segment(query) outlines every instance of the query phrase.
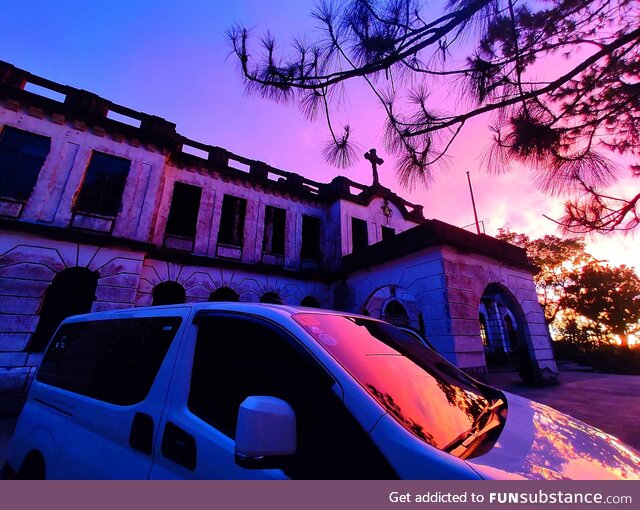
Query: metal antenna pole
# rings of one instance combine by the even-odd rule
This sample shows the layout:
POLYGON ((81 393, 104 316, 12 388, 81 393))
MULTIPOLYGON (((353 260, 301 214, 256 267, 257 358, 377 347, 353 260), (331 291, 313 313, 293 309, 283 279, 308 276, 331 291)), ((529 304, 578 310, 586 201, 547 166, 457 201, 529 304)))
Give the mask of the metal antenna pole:
POLYGON ((470 192, 473 210, 477 232, 478 236, 481 232, 477 214, 475 201, 470 176, 470 172, 468 171, 465 173, 467 174, 470 192))

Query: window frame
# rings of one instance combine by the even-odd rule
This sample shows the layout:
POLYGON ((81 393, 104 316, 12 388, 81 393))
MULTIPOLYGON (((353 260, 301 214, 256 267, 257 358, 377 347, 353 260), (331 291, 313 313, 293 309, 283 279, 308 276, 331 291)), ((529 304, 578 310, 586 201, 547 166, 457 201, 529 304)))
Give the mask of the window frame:
POLYGON ((369 245, 369 240, 368 236, 369 232, 369 226, 367 221, 358 217, 352 216, 351 219, 351 253, 359 253, 365 250, 369 245), (358 230, 362 229, 362 231, 358 230))
MULTIPOLYGON (((338 447, 320 450, 328 455, 329 465, 326 458, 312 457, 318 461, 311 464, 305 461, 311 452, 309 448, 309 438, 319 436, 311 434, 309 428, 302 426, 298 431, 298 445, 300 449, 281 467, 286 475, 293 479, 336 479, 336 472, 338 479, 354 479, 350 471, 346 477, 343 471, 351 469, 364 470, 368 479, 382 479, 397 478, 396 472, 378 446, 372 439, 344 398, 344 391, 340 382, 324 364, 319 356, 302 341, 287 325, 264 316, 244 312, 225 310, 201 310, 194 316, 193 323, 197 327, 192 336, 191 349, 184 361, 191 366, 183 395, 184 410, 232 443, 235 439, 192 410, 188 403, 193 382, 192 378, 196 361, 197 344, 201 325, 204 321, 219 318, 228 318, 247 321, 270 330, 307 362, 304 372, 307 376, 311 372, 319 377, 318 382, 301 387, 311 395, 303 398, 304 403, 318 403, 314 396, 319 391, 329 399, 329 408, 324 408, 321 403, 314 408, 325 411, 316 413, 342 431, 338 447), (338 467, 331 455, 344 455, 348 449, 355 449, 359 453, 346 455, 338 467), (306 431, 305 436, 300 435, 302 430, 306 431)), ((304 425, 309 418, 307 405, 303 405, 302 413, 297 417, 297 425, 304 425)), ((287 402, 296 410, 296 396, 291 396, 295 400, 287 402)), ((331 440, 333 445, 336 440, 334 435, 328 435, 331 440)), ((298 384, 298 393, 302 390, 298 384)))
POLYGON ((185 239, 194 240, 197 235, 197 228, 198 220, 202 198, 202 188, 203 187, 179 181, 174 181, 174 184, 169 207, 165 229, 165 236, 179 237, 185 239), (179 204, 178 201, 187 200, 190 206, 190 199, 195 199, 197 193, 197 206, 191 211, 189 211, 189 218, 185 217, 179 217, 180 213, 177 208, 184 204, 179 204), (189 224, 187 229, 183 229, 187 221, 194 224, 189 224), (193 198, 186 195, 193 193, 193 198), (194 212, 195 216, 191 217, 194 212))
POLYGON ((248 199, 225 193, 222 200, 217 239, 218 245, 227 246, 237 248, 242 248, 244 244, 244 239, 248 199), (225 202, 229 202, 234 201, 234 206, 225 206, 225 202), (232 215, 232 224, 226 219, 227 215, 232 215), (227 213, 231 209, 233 210, 227 213))
MULTIPOLYGON (((283 338, 286 343, 304 358, 308 360, 310 367, 319 377, 327 379, 327 391, 331 391, 332 387, 340 383, 322 363, 314 353, 302 342, 298 340, 294 334, 281 324, 266 317, 247 313, 219 310, 203 310, 196 313, 193 322, 196 327, 193 338, 191 355, 188 360, 189 366, 187 391, 185 397, 185 406, 188 412, 231 440, 235 440, 194 411, 189 404, 190 396, 193 384, 193 378, 196 356, 201 324, 207 320, 226 319, 244 320, 264 327, 283 338)), ((341 388, 338 395, 343 395, 341 388)))
POLYGON ((4 199, 19 202, 26 202, 31 197, 36 186, 42 170, 51 152, 51 137, 43 135, 8 125, 3 125, 0 131, 0 154, 6 154, 8 156, 13 156, 13 161, 7 166, 6 173, 6 180, 4 170, 0 176, 0 186, 5 182, 17 181, 17 175, 22 175, 25 165, 22 159, 29 158, 34 164, 41 159, 38 169, 30 176, 24 190, 20 190, 18 185, 14 188, 11 193, 4 193, 0 187, 0 199, 4 199), (7 152, 3 153, 2 147, 8 133, 9 136, 20 136, 22 139, 18 151, 13 150, 16 146, 7 148, 7 152), (42 156, 37 156, 30 154, 24 152, 25 147, 33 147, 44 150, 44 146, 45 140, 47 144, 46 153, 42 156), (40 148, 33 141, 39 141, 43 144, 40 148), (29 139, 25 144, 25 139, 29 139), (27 192, 26 188, 30 188, 27 192))
POLYGON ((322 234, 322 218, 312 215, 302 214, 301 235, 301 243, 300 254, 301 260, 304 260, 316 262, 320 261, 322 257, 322 242, 321 238, 322 234), (317 236, 313 236, 313 232, 307 234, 305 238, 305 233, 309 230, 304 228, 306 218, 308 221, 317 222, 317 236), (311 241, 304 242, 306 238, 311 238, 311 241), (314 250, 308 246, 313 245, 314 250))
POLYGON ((381 228, 381 241, 385 241, 391 239, 393 239, 397 234, 396 229, 388 226, 382 225, 381 228))
POLYGON ((286 250, 286 245, 287 219, 286 217, 287 209, 270 205, 265 205, 265 212, 263 238, 263 244, 262 249, 264 254, 279 256, 285 256, 286 250))
MULTIPOLYGON (((45 352, 44 356, 35 377, 36 382, 83 398, 87 398, 103 404, 119 407, 128 407, 140 404, 148 398, 172 350, 181 339, 181 331, 187 321, 184 315, 179 313, 171 314, 162 313, 157 315, 127 316, 117 316, 87 320, 65 322, 59 327, 45 352), (101 327, 103 331, 108 328, 109 334, 112 335, 115 327, 114 320, 120 323, 138 321, 165 321, 173 326, 173 334, 170 338, 165 339, 166 345, 157 362, 154 373, 145 374, 148 378, 146 386, 138 388, 138 394, 133 393, 130 379, 117 380, 118 372, 113 372, 104 380, 109 380, 113 386, 118 382, 122 393, 125 388, 128 400, 113 400, 95 388, 95 380, 89 385, 82 389, 74 385, 73 380, 68 384, 54 382, 56 377, 60 377, 60 373, 53 372, 47 375, 47 362, 56 355, 55 350, 66 332, 83 326, 90 327, 101 327)), ((88 365, 75 364, 79 371, 91 372, 91 377, 97 378, 96 374, 100 370, 99 361, 110 345, 116 345, 120 347, 131 342, 121 342, 117 344, 105 342, 103 334, 102 343, 81 346, 86 352, 94 352, 93 367, 90 359, 88 365)), ((160 344, 161 340, 153 338, 149 340, 155 344, 160 344)), ((149 359, 147 350, 139 359, 149 359)), ((86 331, 77 331, 75 335, 84 335, 86 331)), ((127 362, 123 356, 122 361, 127 362)), ((157 353, 161 352, 156 348, 157 353)))
POLYGON ((83 175, 82 181, 79 186, 73 209, 75 213, 108 218, 116 218, 122 209, 124 193, 131 170, 132 160, 105 152, 96 150, 92 150, 83 175), (100 157, 105 161, 109 159, 122 162, 128 162, 128 167, 126 171, 113 175, 118 175, 121 179, 121 183, 116 183, 118 194, 113 193, 111 198, 111 192, 107 192, 106 189, 109 185, 109 174, 101 172, 99 172, 97 168, 92 176, 92 164, 96 161, 95 165, 101 165, 105 162, 99 162, 100 157), (84 190, 87 185, 88 179, 103 180, 100 184, 100 191, 96 193, 84 190), (113 206, 107 207, 103 202, 113 200, 113 206), (98 200, 92 197, 98 197, 98 200), (87 204, 93 204, 88 207, 87 204))

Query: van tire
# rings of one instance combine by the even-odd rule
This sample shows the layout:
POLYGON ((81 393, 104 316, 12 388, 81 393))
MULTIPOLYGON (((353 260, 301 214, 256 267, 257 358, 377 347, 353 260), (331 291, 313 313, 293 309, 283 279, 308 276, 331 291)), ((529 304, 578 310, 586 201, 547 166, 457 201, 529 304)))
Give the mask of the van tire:
POLYGON ((45 463, 42 454, 38 451, 33 451, 28 454, 17 473, 17 479, 22 480, 45 480, 45 463))

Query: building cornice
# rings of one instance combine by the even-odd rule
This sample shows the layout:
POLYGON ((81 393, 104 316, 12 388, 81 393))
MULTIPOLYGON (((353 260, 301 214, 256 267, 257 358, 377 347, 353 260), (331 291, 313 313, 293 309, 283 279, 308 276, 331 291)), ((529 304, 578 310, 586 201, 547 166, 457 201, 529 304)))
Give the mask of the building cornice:
POLYGON ((462 252, 482 255, 511 266, 521 268, 533 274, 538 273, 538 268, 529 262, 525 250, 511 244, 483 234, 478 235, 438 220, 430 219, 417 226, 396 235, 392 238, 368 246, 357 253, 344 256, 342 268, 346 275, 407 256, 427 248, 448 246, 462 252))

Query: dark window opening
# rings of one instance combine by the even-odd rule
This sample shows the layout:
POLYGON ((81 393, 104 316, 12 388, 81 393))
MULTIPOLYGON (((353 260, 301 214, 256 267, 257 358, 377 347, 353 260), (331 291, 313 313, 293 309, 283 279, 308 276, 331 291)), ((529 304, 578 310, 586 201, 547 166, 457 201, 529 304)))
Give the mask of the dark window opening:
POLYGON ((63 320, 69 316, 87 313, 91 311, 94 300, 98 282, 98 274, 86 268, 76 267, 66 269, 57 274, 48 288, 40 312, 40 318, 38 325, 29 345, 29 352, 39 352, 43 351, 55 331, 63 320))
POLYGON ((284 471, 290 478, 315 479, 377 479, 396 478, 395 474, 371 440, 331 388, 334 381, 303 347, 282 330, 255 320, 228 316, 203 318, 198 327, 188 405, 190 411, 230 438, 234 438, 239 408, 246 397, 262 395, 279 398, 292 405, 296 417, 297 451, 288 461, 284 471))
POLYGON ((277 304, 283 304, 282 300, 278 294, 274 292, 265 292, 260 299, 261 304, 262 303, 277 304))
POLYGON ((20 200, 25 200, 29 198, 35 186, 40 171, 50 150, 50 138, 9 127, 5 127, 0 135, 0 196, 20 200))
POLYGON ((393 238, 395 235, 395 229, 390 227, 382 226, 382 240, 384 241, 393 238))
POLYGON ((210 294, 208 301, 213 302, 239 302, 239 297, 238 293, 229 287, 220 287, 210 294))
POLYGON ((185 303, 186 297, 186 293, 184 287, 178 283, 173 281, 166 281, 155 286, 153 290, 153 298, 152 305, 165 305, 185 303))
POLYGON ((202 191, 202 188, 186 184, 179 182, 175 182, 169 214, 166 226, 166 234, 184 237, 193 239, 196 235, 196 228, 202 191))
POLYGON ((285 255, 286 210, 284 209, 270 206, 266 206, 265 215, 263 246, 263 252, 276 255, 285 255))
POLYGON ((368 246, 368 232, 367 221, 356 218, 352 218, 352 252, 354 253, 358 252, 362 250, 368 246))
POLYGON ((116 405, 132 405, 142 401, 146 397, 181 322, 180 317, 155 317, 151 318, 121 319, 72 323, 64 325, 56 335, 43 360, 36 380, 73 392, 116 405))
POLYGON ((301 302, 301 306, 316 308, 320 308, 320 305, 319 300, 312 296, 306 296, 301 302))
POLYGON ((76 210, 87 213, 116 217, 121 207, 122 197, 130 168, 131 162, 126 159, 94 151, 89 162, 76 204, 76 210))
POLYGON ((220 229, 218 235, 218 243, 235 246, 239 247, 243 245, 244 227, 246 212, 246 208, 247 200, 229 195, 225 195, 223 201, 220 222, 220 229))
POLYGON ((383 320, 397 326, 401 326, 405 327, 409 325, 409 317, 406 309, 399 301, 394 299, 388 302, 384 309, 383 320))
POLYGON ((302 222, 302 236, 301 259, 319 261, 321 252, 320 250, 321 234, 321 219, 316 217, 303 215, 302 222))

